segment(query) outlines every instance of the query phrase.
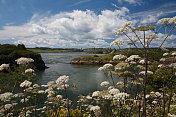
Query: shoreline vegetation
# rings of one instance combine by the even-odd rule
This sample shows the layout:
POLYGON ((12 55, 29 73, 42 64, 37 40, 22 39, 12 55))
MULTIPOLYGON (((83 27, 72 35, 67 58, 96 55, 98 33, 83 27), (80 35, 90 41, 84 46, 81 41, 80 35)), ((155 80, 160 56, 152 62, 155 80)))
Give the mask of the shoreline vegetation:
MULTIPOLYGON (((120 61, 115 60, 111 60, 113 59, 113 56, 121 54, 128 56, 135 55, 133 54, 139 55, 142 57, 144 57, 144 49, 140 48, 127 48, 123 49, 107 48, 92 48, 84 49, 68 48, 62 49, 64 48, 51 48, 41 47, 38 47, 34 48, 28 48, 27 50, 38 53, 77 53, 90 54, 94 54, 96 55, 90 56, 83 56, 76 58, 72 59, 70 62, 70 64, 88 65, 102 65, 107 63, 116 64, 120 61), (104 55, 99 56, 96 54, 104 54, 104 55)), ((162 57, 163 53, 167 52, 176 51, 176 48, 166 48, 157 50, 157 48, 151 48, 149 51, 149 59, 155 60, 159 60, 162 57)), ((166 60, 170 63, 171 58, 169 58, 166 60)))
POLYGON ((23 57, 32 58, 35 62, 33 63, 36 70, 43 70, 48 67, 45 66, 44 60, 43 62, 41 55, 38 53, 31 51, 27 50, 25 46, 23 44, 19 44, 16 46, 17 45, 7 44, 3 44, 1 45, 0 43, 0 65, 3 64, 10 64, 10 66, 16 65, 15 60, 21 57, 23 57))

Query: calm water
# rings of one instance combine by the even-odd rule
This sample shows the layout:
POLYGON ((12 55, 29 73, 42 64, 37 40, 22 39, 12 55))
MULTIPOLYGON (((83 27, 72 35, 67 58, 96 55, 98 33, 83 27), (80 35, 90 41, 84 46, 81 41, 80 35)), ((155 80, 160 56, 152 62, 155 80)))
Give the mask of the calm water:
POLYGON ((80 94, 87 95, 92 92, 97 90, 101 90, 102 88, 100 85, 101 82, 107 80, 107 79, 101 71, 98 71, 98 67, 99 69, 100 65, 77 65, 69 64, 70 60, 77 57, 91 55, 91 54, 64 53, 41 53, 41 55, 45 63, 49 68, 44 71, 37 73, 37 77, 39 78, 39 84, 45 84, 49 81, 55 81, 59 76, 64 75, 68 75, 70 78, 69 83, 71 87, 73 83, 74 84, 75 84, 77 88, 75 91, 73 88, 69 88, 69 97, 73 100, 77 99, 78 95, 80 94))

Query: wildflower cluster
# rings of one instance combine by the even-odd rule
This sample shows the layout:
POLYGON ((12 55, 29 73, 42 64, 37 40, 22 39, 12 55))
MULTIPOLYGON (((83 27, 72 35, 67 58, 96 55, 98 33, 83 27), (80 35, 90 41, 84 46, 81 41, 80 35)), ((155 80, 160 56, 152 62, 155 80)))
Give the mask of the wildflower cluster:
POLYGON ((16 64, 27 64, 35 61, 31 58, 20 57, 22 58, 18 58, 17 60, 14 60, 18 63, 16 64))
POLYGON ((0 67, 0 71, 7 70, 9 68, 9 64, 2 64, 0 67))

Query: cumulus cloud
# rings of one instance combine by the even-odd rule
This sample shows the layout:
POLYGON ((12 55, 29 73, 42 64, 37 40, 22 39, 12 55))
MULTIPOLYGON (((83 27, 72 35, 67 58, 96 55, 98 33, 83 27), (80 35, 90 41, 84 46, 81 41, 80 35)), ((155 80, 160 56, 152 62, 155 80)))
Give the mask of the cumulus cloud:
MULTIPOLYGON (((100 14, 96 14, 96 13, 90 10, 83 11, 79 10, 75 10, 71 12, 61 12, 57 14, 51 16, 47 15, 50 14, 42 15, 34 14, 30 21, 23 25, 17 26, 4 26, 2 30, 0 30, 0 41, 4 43, 6 39, 12 43, 19 44, 23 43, 29 47, 34 47, 38 46, 47 47, 63 47, 61 48, 78 47, 82 48, 91 47, 109 47, 109 41, 104 41, 110 39, 112 40, 116 38, 114 32, 122 26, 125 22, 130 21, 136 22, 139 21, 142 23, 152 22, 160 17, 160 14, 157 15, 151 14, 151 16, 148 16, 147 20, 142 19, 142 18, 138 20, 132 16, 129 15, 130 13, 129 9, 125 7, 121 7, 120 9, 112 11, 113 10, 103 10, 100 14)), ((127 44, 130 41, 124 35, 121 39, 127 44)), ((139 16, 143 14, 142 13, 138 13, 139 16)), ((175 38, 173 35, 171 38, 175 38)))
POLYGON ((74 47, 78 46, 93 47, 103 47, 108 46, 108 43, 103 40, 104 39, 113 39, 115 38, 114 31, 121 27, 121 25, 128 21, 128 17, 125 16, 129 13, 129 9, 122 7, 121 9, 112 11, 110 10, 103 10, 100 14, 96 14, 96 13, 90 10, 83 11, 79 10, 75 10, 71 12, 61 12, 55 15, 48 17, 43 17, 37 14, 34 14, 34 15, 29 22, 23 25, 19 26, 4 26, 2 31, 1 29, 0 32, 0 40, 4 40, 13 39, 12 41, 15 43, 22 43, 28 46, 38 46, 61 47, 74 47))

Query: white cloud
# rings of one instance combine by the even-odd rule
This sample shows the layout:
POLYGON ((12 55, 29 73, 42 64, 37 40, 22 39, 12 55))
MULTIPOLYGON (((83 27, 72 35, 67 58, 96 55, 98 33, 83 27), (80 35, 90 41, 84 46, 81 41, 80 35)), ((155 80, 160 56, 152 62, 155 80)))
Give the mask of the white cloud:
POLYGON ((14 43, 23 43, 27 45, 28 46, 38 46, 67 47, 85 46, 96 47, 109 46, 108 43, 103 40, 104 39, 114 39, 115 37, 114 33, 116 29, 120 28, 122 24, 123 24, 128 20, 126 16, 129 12, 128 8, 123 7, 119 10, 112 11, 110 10, 105 10, 101 11, 101 14, 96 14, 92 11, 88 10, 84 11, 79 10, 75 10, 72 12, 62 12, 52 16, 48 17, 43 17, 37 14, 34 14, 34 15, 29 22, 23 25, 19 26, 4 26, 2 31, 1 29, 0 32, 0 40, 8 40, 13 38, 14 43))
POLYGON ((176 3, 168 3, 163 5, 162 5, 154 9, 149 10, 147 11, 143 11, 131 14, 131 17, 138 20, 139 24, 146 24, 155 23, 159 18, 164 17, 170 14, 175 14, 176 12, 176 8, 175 10, 176 4, 176 3))
POLYGON ((83 0, 78 2, 77 2, 71 5, 72 6, 74 6, 82 4, 88 2, 92 1, 90 0, 83 0))
MULTIPOLYGON (((122 7, 118 10, 113 10, 115 11, 107 10, 103 10, 100 14, 96 14, 96 13, 90 10, 83 11, 79 10, 75 10, 71 12, 61 12, 57 14, 51 16, 47 15, 49 14, 48 12, 46 15, 42 15, 34 14, 33 16, 29 22, 23 25, 17 26, 4 26, 2 31, 1 29, 0 32, 0 41, 11 40, 11 42, 16 44, 21 43, 25 44, 29 47, 41 46, 46 47, 67 47, 65 48, 72 47, 109 47, 109 43, 104 40, 105 39, 114 39, 116 38, 114 32, 118 29, 126 22, 132 19, 134 23, 140 20, 137 20, 133 17, 129 15, 130 13, 129 9, 125 8, 127 7, 122 7)), ((156 15, 152 14, 148 16, 147 21, 142 18, 140 19, 141 23, 145 23, 152 22, 160 17, 160 14, 156 15)), ((122 40, 124 40, 126 44, 128 40, 127 38, 123 36, 122 40)), ((142 13, 138 13, 139 16, 142 16, 142 13)), ((171 37, 174 38, 176 37, 171 37)))
POLYGON ((139 5, 143 2, 140 0, 118 0, 119 3, 126 2, 128 2, 129 4, 138 5, 139 5))

